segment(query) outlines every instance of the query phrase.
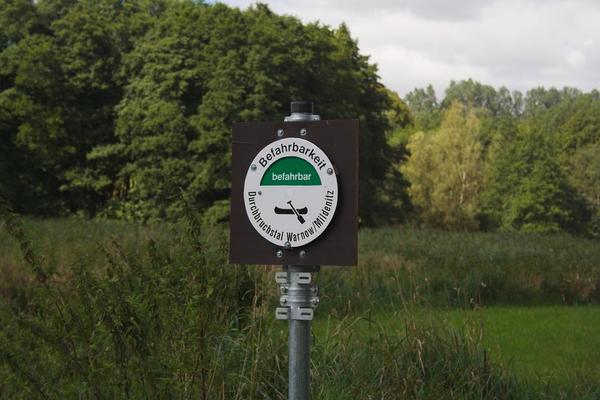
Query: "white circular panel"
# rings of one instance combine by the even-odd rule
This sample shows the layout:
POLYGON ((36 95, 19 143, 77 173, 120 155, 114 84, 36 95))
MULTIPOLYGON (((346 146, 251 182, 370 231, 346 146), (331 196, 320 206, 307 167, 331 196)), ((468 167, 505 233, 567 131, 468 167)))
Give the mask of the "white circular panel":
POLYGON ((249 220, 258 233, 270 242, 283 247, 298 247, 310 243, 323 233, 332 220, 337 206, 338 196, 338 185, 333 165, 325 153, 313 143, 299 138, 284 138, 271 143, 262 149, 248 167, 244 187, 244 203, 249 220))

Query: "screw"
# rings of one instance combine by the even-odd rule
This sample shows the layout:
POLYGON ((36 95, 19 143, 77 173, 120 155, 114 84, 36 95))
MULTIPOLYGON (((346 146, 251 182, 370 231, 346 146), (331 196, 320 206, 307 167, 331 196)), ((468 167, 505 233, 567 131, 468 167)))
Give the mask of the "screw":
POLYGON ((304 258, 306 254, 306 251, 305 250, 301 250, 299 253, 300 258, 304 258))
POLYGON ((254 171, 257 169, 257 166, 254 164, 251 165, 251 170, 254 171))
POLYGON ((282 129, 278 129, 277 132, 277 136, 280 137, 284 136, 284 130, 282 129))
POLYGON ((276 254, 277 258, 282 258, 283 256, 283 251, 281 250, 277 250, 276 254))
POLYGON ((288 286, 282 285, 280 288, 281 293, 283 294, 287 294, 288 292, 288 286))
POLYGON ((328 168, 327 171, 328 174, 331 175, 333 174, 333 170, 332 168, 328 168))
POLYGON ((288 241, 286 241, 284 245, 285 248, 288 249, 291 247, 291 243, 288 241))
POLYGON ((312 306, 314 307, 318 306, 320 301, 319 302, 319 298, 312 298, 311 301, 312 306))
POLYGON ((313 285, 312 287, 311 285, 311 293, 316 295, 318 292, 318 287, 317 285, 313 285))
POLYGON ((280 299, 280 304, 283 305, 287 304, 288 303, 288 299, 287 296, 282 296, 280 299))
POLYGON ((262 191, 258 191, 258 193, 257 191, 258 195, 262 195, 262 191))
POLYGON ((301 128, 303 129, 300 129, 300 135, 302 136, 306 136, 307 134, 307 130, 305 128, 301 128))

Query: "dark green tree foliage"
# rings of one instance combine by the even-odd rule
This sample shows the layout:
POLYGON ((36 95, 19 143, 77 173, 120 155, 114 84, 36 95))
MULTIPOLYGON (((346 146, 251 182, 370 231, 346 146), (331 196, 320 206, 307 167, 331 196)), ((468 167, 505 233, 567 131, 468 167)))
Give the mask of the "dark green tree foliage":
MULTIPOLYGON (((119 75, 122 55, 130 50, 136 34, 143 34, 139 15, 149 14, 143 8, 143 2, 133 3, 107 0, 89 1, 45 0, 30 5, 32 23, 20 25, 30 28, 11 41, 0 57, 0 74, 7 83, 3 89, 4 109, 12 110, 7 117, 10 122, 2 134, 13 145, 16 155, 11 170, 12 181, 6 181, 13 194, 8 196, 18 211, 41 214, 58 214, 71 211, 83 210, 93 213, 102 198, 95 192, 81 189, 78 171, 84 167, 87 153, 96 145, 113 141, 114 109, 120 100, 122 81, 119 75)), ((8 20, 12 20, 10 7, 0 11, 8 20)))
POLYGON ((569 161, 570 172, 569 174, 570 182, 580 195, 585 199, 592 214, 588 232, 595 236, 600 235, 600 141, 592 144, 588 144, 576 150, 569 161))
POLYGON ((194 35, 197 26, 203 26, 193 5, 186 4, 179 8, 169 8, 160 20, 125 60, 126 75, 130 77, 125 89, 124 95, 116 109, 117 114, 115 134, 117 142, 96 146, 89 154, 88 180, 82 182, 93 190, 97 190, 109 200, 109 215, 137 219, 165 217, 170 204, 178 193, 174 190, 190 173, 190 166, 187 160, 187 146, 193 135, 193 129, 187 117, 195 112, 194 106, 185 102, 199 87, 203 72, 198 66, 202 44, 207 40, 200 35, 194 35))
POLYGON ((222 5, 206 6, 183 2, 171 7, 124 60, 126 73, 129 78, 122 100, 117 107, 116 142, 93 148, 87 156, 92 167, 83 175, 93 177, 85 182, 89 188, 103 191, 108 202, 107 215, 133 219, 178 218, 186 201, 205 209, 205 220, 213 222, 227 218, 230 181, 230 134, 232 122, 248 120, 281 120, 288 111, 290 98, 313 99, 324 118, 360 117, 361 123, 361 194, 364 207, 361 213, 367 223, 374 220, 378 183, 384 176, 389 165, 384 132, 388 124, 383 112, 390 102, 378 82, 375 69, 359 54, 357 45, 344 26, 335 31, 315 24, 304 26, 296 18, 276 16, 264 5, 243 12, 222 5))
POLYGON ((493 117, 505 115, 512 115, 516 116, 520 115, 522 106, 522 95, 519 91, 510 92, 507 88, 502 87, 497 90, 491 86, 482 84, 471 79, 460 81, 451 81, 444 99, 441 103, 441 108, 449 108, 452 103, 456 101, 475 108, 488 115, 493 117))
POLYGON ((600 142, 600 100, 592 93, 580 95, 576 97, 567 97, 556 106, 544 114, 544 120, 549 120, 546 129, 549 131, 555 131, 557 135, 557 140, 562 152, 568 157, 575 151, 584 146, 600 142))
POLYGON ((20 107, 23 99, 15 89, 15 81, 19 67, 19 43, 29 35, 35 35, 44 31, 41 20, 35 11, 35 7, 32 1, 20 0, 2 2, 0 9, 0 193, 17 206, 17 210, 24 210, 20 206, 27 204, 34 207, 34 211, 39 210, 48 204, 33 204, 34 196, 45 192, 40 186, 31 183, 38 180, 38 175, 43 175, 43 171, 38 168, 31 153, 17 145, 17 133, 22 120, 20 107))
POLYGON ((555 88, 545 89, 543 86, 527 91, 524 102, 524 115, 527 117, 535 117, 559 105, 563 100, 574 99, 580 96, 583 93, 578 89, 566 87, 561 90, 555 88))
POLYGON ((58 214, 77 211, 138 220, 179 217, 186 200, 205 210, 206 220, 223 221, 228 213, 231 124, 236 121, 279 120, 287 113, 290 99, 312 99, 323 118, 359 117, 361 123, 361 191, 364 221, 373 222, 380 197, 377 189, 390 165, 384 132, 388 126, 384 113, 390 103, 368 58, 360 54, 345 25, 335 30, 316 24, 304 25, 296 18, 277 16, 262 4, 245 11, 193 1, 42 0, 38 2, 13 0, 3 2, 0 12, 0 157, 2 190, 18 211, 39 214, 58 214))
POLYGON ((414 209, 408 191, 410 184, 400 169, 410 155, 407 147, 409 139, 415 129, 414 118, 407 104, 400 98, 398 94, 388 89, 384 89, 388 96, 391 104, 385 114, 390 128, 386 135, 390 151, 391 165, 387 172, 382 190, 378 192, 380 203, 380 219, 375 222, 379 224, 394 224, 407 222, 414 209))
MULTIPOLYGON (((442 115, 454 101, 474 110, 480 121, 479 138, 486 175, 483 185, 485 226, 539 230, 577 229, 590 220, 600 221, 596 150, 600 141, 600 92, 583 93, 576 89, 535 88, 524 95, 470 80, 452 81, 443 99, 438 100, 432 86, 407 93, 405 104, 380 84, 376 69, 363 55, 344 24, 335 30, 317 23, 303 24, 294 17, 278 16, 261 4, 243 11, 223 5, 209 5, 199 1, 151 0, 4 0, 0 5, 0 192, 18 212, 42 215, 57 215, 75 212, 136 220, 180 218, 187 202, 199 207, 206 222, 224 221, 228 217, 231 161, 230 130, 235 121, 282 120, 292 99, 313 99, 322 118, 359 118, 360 122, 360 214, 364 224, 405 221, 411 208, 406 181, 400 168, 409 156, 406 145, 414 132, 439 130, 442 115)), ((587 232, 598 232, 597 223, 590 223, 587 232)))
POLYGON ((560 163, 557 147, 552 139, 535 130, 521 133, 514 139, 500 141, 491 156, 490 175, 483 198, 484 211, 490 219, 505 229, 542 232, 579 231, 584 217, 584 209, 580 198, 568 184, 567 177, 560 163))
POLYGON ((518 117, 523 113, 524 102, 522 93, 518 91, 510 91, 504 87, 497 89, 489 85, 482 84, 471 79, 458 81, 452 80, 446 90, 444 98, 439 101, 431 84, 425 88, 417 88, 407 94, 405 99, 414 117, 416 127, 421 130, 429 130, 439 127, 443 110, 448 109, 453 102, 458 102, 469 108, 476 110, 479 118, 518 117))
POLYGON ((41 21, 36 12, 33 0, 3 0, 0 10, 0 50, 4 50, 12 45, 16 44, 27 35, 35 32, 40 29, 41 21))
POLYGON ((438 126, 441 122, 442 112, 441 114, 440 105, 436 96, 435 91, 432 85, 428 85, 425 89, 417 88, 407 94, 405 99, 414 117, 415 125, 418 130, 431 130, 438 126))

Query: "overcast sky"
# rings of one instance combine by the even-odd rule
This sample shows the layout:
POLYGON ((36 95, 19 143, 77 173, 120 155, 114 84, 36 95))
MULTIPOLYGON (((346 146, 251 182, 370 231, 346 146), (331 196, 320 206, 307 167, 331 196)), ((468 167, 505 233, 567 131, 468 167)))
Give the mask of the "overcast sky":
MULTIPOLYGON (((371 55, 371 61, 377 63, 383 83, 403 96, 414 88, 433 84, 439 97, 452 79, 457 80, 471 78, 496 87, 502 86, 523 91, 539 86, 572 86, 586 91, 600 87, 600 0, 392 0, 263 0, 274 12, 296 16, 305 22, 319 21, 334 28, 344 21, 358 40, 362 54, 371 55)), ((256 3, 251 0, 223 0, 227 4, 244 8, 256 3)))

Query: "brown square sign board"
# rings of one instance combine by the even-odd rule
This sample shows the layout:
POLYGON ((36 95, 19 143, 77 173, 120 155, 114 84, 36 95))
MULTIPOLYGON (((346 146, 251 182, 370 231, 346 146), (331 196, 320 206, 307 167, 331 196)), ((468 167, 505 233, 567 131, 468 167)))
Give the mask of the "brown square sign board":
POLYGON ((319 121, 269 122, 238 123, 233 126, 231 211, 230 222, 230 263, 239 264, 292 265, 357 265, 358 201, 358 120, 324 120, 319 121), (276 197, 270 202, 265 203, 266 198, 275 190, 292 197, 276 197), (316 193, 317 202, 310 201, 312 193, 316 193), (277 155, 288 150, 291 156, 277 155))

